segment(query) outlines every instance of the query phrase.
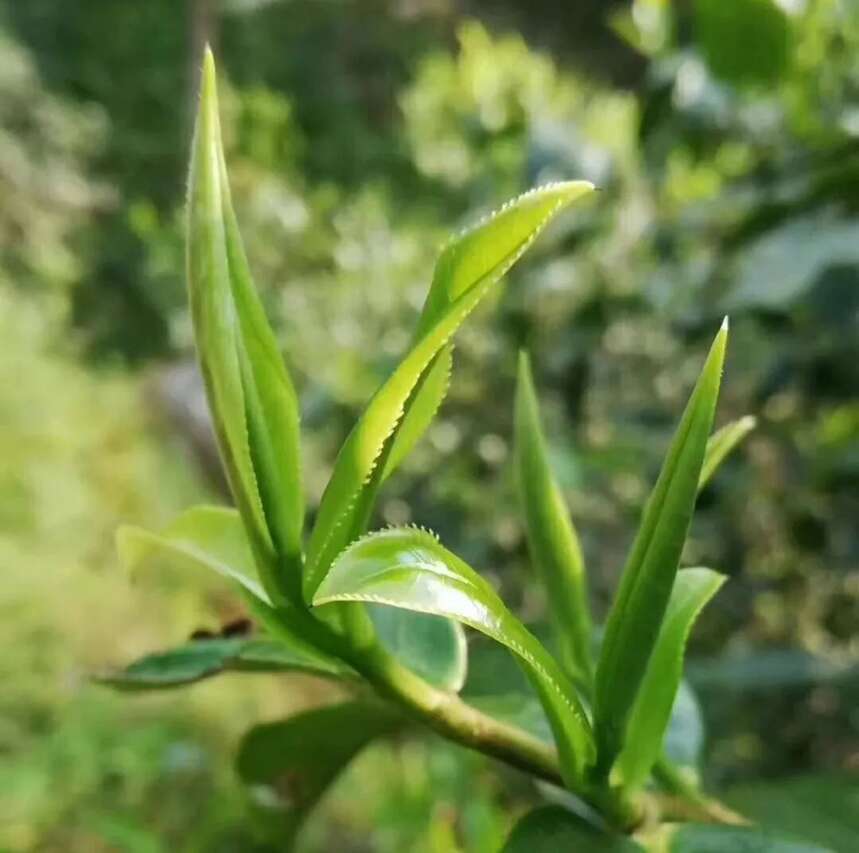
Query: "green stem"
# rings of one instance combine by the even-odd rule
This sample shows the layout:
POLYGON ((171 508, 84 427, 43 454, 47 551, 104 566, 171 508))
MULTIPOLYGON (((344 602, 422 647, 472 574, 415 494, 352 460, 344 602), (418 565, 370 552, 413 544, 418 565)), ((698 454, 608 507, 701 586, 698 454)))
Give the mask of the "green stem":
POLYGON ((461 700, 456 694, 437 689, 400 664, 395 658, 378 647, 348 659, 349 663, 371 683, 381 695, 402 706, 411 716, 446 738, 489 755, 551 783, 562 785, 557 755, 553 748, 518 728, 499 721, 479 711, 461 700))
MULTIPOLYGON (((371 685, 380 696, 398 706, 410 717, 448 739, 497 759, 534 777, 563 787, 557 753, 554 748, 517 727, 504 723, 473 708, 453 693, 435 688, 401 664, 378 644, 356 644, 351 636, 340 634, 308 611, 289 611, 289 630, 298 632, 321 650, 345 661, 371 685)), ((679 783, 672 788, 672 797, 646 794, 639 803, 604 785, 585 785, 572 792, 591 805, 615 828, 626 832, 636 827, 643 813, 657 813, 663 818, 707 820, 724 823, 740 823, 743 819, 720 804, 707 798, 691 786, 679 791, 679 783)))
POLYGON ((654 779, 666 792, 672 796, 673 800, 664 800, 663 811, 667 808, 674 812, 674 816, 686 821, 695 820, 736 825, 748 824, 748 820, 719 801, 704 794, 689 776, 663 756, 655 764, 653 770, 654 779))

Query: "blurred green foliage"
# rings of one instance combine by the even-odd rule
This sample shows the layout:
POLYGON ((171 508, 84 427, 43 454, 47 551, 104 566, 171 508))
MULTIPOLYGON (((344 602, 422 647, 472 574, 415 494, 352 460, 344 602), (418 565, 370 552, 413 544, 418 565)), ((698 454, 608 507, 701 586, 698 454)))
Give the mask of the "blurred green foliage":
MULTIPOLYGON (((585 177, 603 187, 601 199, 568 217, 509 280, 494 307, 460 336, 452 393, 422 447, 382 496, 380 523, 425 523, 499 583, 532 622, 546 612, 530 584, 509 456, 516 348, 530 347, 560 476, 583 539, 598 604, 613 586, 650 481, 627 472, 655 470, 707 339, 728 311, 733 335, 721 419, 757 413, 760 429, 702 496, 686 562, 710 564, 732 576, 694 641, 702 674, 723 672, 706 660, 728 635, 729 664, 760 660, 759 692, 717 690, 697 679, 713 735, 708 748, 716 781, 857 768, 855 719, 859 568, 859 10, 848 0, 742 0, 733 16, 714 1, 606 3, 598 12, 603 34, 586 49, 564 41, 573 14, 541 2, 524 25, 534 44, 504 26, 522 11, 470 4, 489 21, 461 20, 447 3, 335 2, 114 3, 107 0, 0 2, 0 435, 1 673, 0 716, 0 850, 252 849, 226 747, 249 722, 324 696, 313 683, 294 690, 239 676, 154 700, 120 699, 87 685, 86 672, 183 639, 183 632, 235 615, 223 593, 164 576, 150 590, 129 589, 112 556, 112 531, 120 520, 156 525, 208 489, 180 441, 154 412, 162 363, 189 351, 181 219, 195 56, 189 47, 194 8, 212 7, 212 36, 231 83, 223 104, 236 203, 251 263, 299 384, 309 434, 307 486, 314 507, 339 440, 404 346, 436 251, 450 229, 544 179, 585 177), (855 675, 823 679, 820 667, 855 675)), ((493 850, 515 811, 487 764, 456 749, 411 741, 362 755, 308 829, 306 849, 351 849, 353 831, 381 850, 493 850)))

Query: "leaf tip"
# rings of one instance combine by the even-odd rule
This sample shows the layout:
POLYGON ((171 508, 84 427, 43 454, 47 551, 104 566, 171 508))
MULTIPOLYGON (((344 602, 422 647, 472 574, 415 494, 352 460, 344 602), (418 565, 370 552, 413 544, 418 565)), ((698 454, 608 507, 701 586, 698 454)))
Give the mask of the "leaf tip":
POLYGON ((202 72, 202 82, 209 85, 213 84, 216 78, 216 66, 213 52, 209 43, 207 42, 204 47, 203 53, 202 72))
MULTIPOLYGON (((217 114, 217 73, 214 55, 210 47, 207 43, 204 49, 202 65, 200 74, 199 89, 200 114, 208 117, 208 123, 212 123, 212 117, 217 114)), ((213 125, 207 129, 213 130, 213 125)))
POLYGON ((517 368, 518 377, 520 382, 530 374, 530 357, 528 351, 523 348, 518 351, 517 368))
POLYGON ((726 315, 713 342, 707 361, 717 367, 719 377, 721 377, 727 347, 727 343, 729 328, 729 323, 728 316, 726 315))
POLYGON ((570 180, 559 182, 551 186, 561 195, 566 203, 571 202, 582 196, 599 189, 591 182, 586 180, 570 180))

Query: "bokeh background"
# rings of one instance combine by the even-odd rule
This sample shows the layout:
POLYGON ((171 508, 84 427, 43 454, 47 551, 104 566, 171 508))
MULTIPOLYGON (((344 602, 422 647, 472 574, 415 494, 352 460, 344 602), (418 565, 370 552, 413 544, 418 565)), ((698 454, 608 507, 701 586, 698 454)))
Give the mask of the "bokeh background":
MULTIPOLYGON (((157 575, 132 585, 115 560, 112 531, 124 520, 156 527, 191 501, 225 499, 195 376, 183 278, 183 193, 200 49, 210 40, 219 60, 229 165, 250 261, 302 396, 309 503, 318 500, 339 442, 406 343, 444 237, 519 191, 551 179, 588 177, 604 191, 554 227, 459 336, 452 392, 428 437, 382 497, 377 524, 419 521, 492 577, 529 621, 540 622, 545 605, 530 579, 509 461, 515 351, 531 348, 557 470, 583 538, 597 610, 603 613, 670 432, 721 316, 731 313, 732 337, 719 419, 756 413, 760 427, 702 496, 685 560, 725 571, 731 579, 695 630, 689 672, 709 725, 707 780, 737 806, 844 851, 857 848, 859 734, 859 4, 850 0, 557 1, 551 0, 1 0, 0 31, 0 851, 260 851, 231 762, 237 739, 251 724, 326 701, 331 689, 309 680, 235 675, 160 696, 122 697, 92 683, 91 675, 237 616, 237 600, 204 578, 157 575)), ((407 738, 363 752, 328 796, 302 836, 304 851, 493 851, 534 792, 523 777, 433 738, 407 738)))

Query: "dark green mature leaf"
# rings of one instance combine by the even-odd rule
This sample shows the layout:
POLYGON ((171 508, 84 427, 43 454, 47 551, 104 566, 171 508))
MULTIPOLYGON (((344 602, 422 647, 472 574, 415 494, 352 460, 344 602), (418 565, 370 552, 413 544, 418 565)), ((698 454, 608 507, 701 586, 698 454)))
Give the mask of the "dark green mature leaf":
POLYGON ((381 644, 405 666, 436 687, 454 692, 459 691, 464 684, 467 670, 468 650, 464 630, 458 622, 436 616, 389 607, 369 607, 369 612, 381 644))
POLYGON ((590 687, 593 667, 591 652, 591 621, 587 595, 585 570, 580 544, 562 495, 550 469, 540 422, 538 406, 527 355, 520 352, 515 410, 515 458, 521 507, 524 513, 530 553, 548 593, 549 607, 562 660, 572 675, 583 685, 590 687))
POLYGON ((724 792, 724 801, 750 818, 778 831, 804 838, 834 850, 847 852, 854 850, 859 833, 859 778, 856 774, 836 773, 829 775, 808 775, 787 779, 747 782, 732 787, 724 792))
POLYGON ((528 813, 516 824, 501 853, 584 853, 634 853, 645 849, 627 837, 605 833, 588 824, 571 812, 559 805, 551 805, 538 808, 528 813))
POLYGON ((373 739, 392 732, 402 724, 400 719, 384 707, 356 702, 349 702, 308 711, 282 721, 256 726, 246 734, 240 745, 237 764, 240 777, 249 786, 258 815, 277 835, 281 849, 288 848, 301 823, 328 787, 357 753, 373 739))
POLYGON ((288 599, 297 604, 300 600, 301 536, 304 509, 300 473, 299 413, 296 395, 251 279, 231 201, 219 126, 214 60, 207 50, 201 81, 200 105, 193 146, 188 195, 188 280, 196 344, 221 452, 235 499, 249 536, 263 584, 272 601, 288 599))
POLYGON ((728 4, 722 0, 694 0, 694 28, 698 43, 711 70, 717 77, 734 84, 771 85, 780 78, 788 66, 791 55, 791 29, 787 14, 775 0, 732 0, 728 4))
POLYGON ((717 430, 708 440, 704 462, 699 480, 699 491, 705 487, 724 460, 756 427, 756 419, 752 416, 747 416, 732 422, 717 430))
POLYGON ((254 560, 242 521, 237 511, 226 507, 202 505, 186 510, 175 519, 160 534, 132 526, 123 526, 117 531, 116 540, 120 559, 128 571, 135 573, 144 566, 155 561, 163 561, 184 568, 212 570, 238 583, 258 599, 268 603, 267 593, 258 582, 254 560))
POLYGON ((833 853, 825 848, 815 844, 782 836, 761 828, 688 823, 684 824, 664 825, 657 833, 657 839, 647 848, 670 853, 833 853))
POLYGON ((661 752, 665 733, 682 675, 685 646, 693 624, 702 609, 723 584, 725 577, 709 569, 695 568, 678 571, 662 624, 635 701, 626 730, 624 747, 617 762, 625 787, 634 788, 645 784, 654 763, 661 752))
POLYGON ((378 489, 379 477, 373 478, 374 471, 384 456, 386 445, 396 429, 410 398, 417 401, 421 395, 412 395, 416 385, 462 323, 489 290, 521 256, 554 215, 571 202, 593 188, 588 182, 568 182, 550 185, 530 192, 513 201, 475 227, 454 238, 441 253, 413 345, 394 372, 375 394, 339 452, 333 473, 322 499, 308 549, 304 589, 306 598, 310 600, 335 557, 360 531, 368 516, 372 500, 360 501, 363 489, 378 489))
POLYGON ((382 604, 456 619, 482 632, 511 649, 522 662, 531 681, 540 696, 552 725, 565 778, 572 781, 580 781, 585 766, 593 759, 593 742, 589 724, 575 688, 554 659, 539 642, 506 608, 489 584, 458 557, 447 550, 428 532, 412 528, 379 531, 354 543, 338 557, 317 591, 314 604, 356 601, 382 604))
POLYGON ((717 335, 668 452, 657 482, 648 501, 608 618, 597 671, 595 697, 596 729, 600 769, 607 773, 621 749, 628 720, 657 637, 673 586, 682 550, 691 520, 708 438, 711 431, 720 382, 727 337, 727 320, 717 335))
POLYGON ((147 655, 122 670, 101 675, 97 679, 100 683, 123 690, 134 691, 169 688, 188 685, 225 672, 299 672, 331 678, 340 678, 351 674, 345 666, 307 646, 290 645, 268 639, 238 637, 197 640, 170 650, 147 655))

